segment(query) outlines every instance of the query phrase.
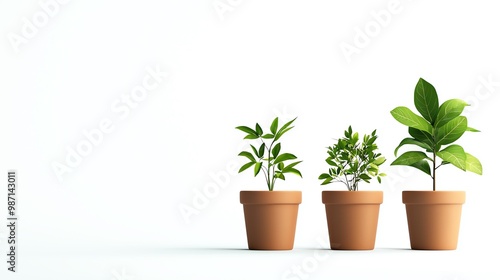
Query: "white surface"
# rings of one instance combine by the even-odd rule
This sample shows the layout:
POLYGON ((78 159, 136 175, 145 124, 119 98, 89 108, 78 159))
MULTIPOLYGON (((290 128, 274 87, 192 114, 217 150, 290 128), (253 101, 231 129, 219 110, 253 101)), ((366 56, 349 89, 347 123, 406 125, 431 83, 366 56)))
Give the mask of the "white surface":
POLYGON ((319 247, 297 248, 292 251, 250 251, 238 248, 173 249, 160 246, 151 247, 99 248, 99 254, 94 254, 92 249, 58 252, 49 252, 41 254, 32 254, 23 261, 21 273, 11 279, 32 279, 35 270, 40 275, 50 275, 52 279, 63 279, 71 274, 71 279, 115 279, 119 280, 146 279, 284 279, 292 280, 301 279, 329 279, 339 277, 343 279, 429 279, 451 280, 472 279, 498 279, 499 273, 490 269, 497 264, 493 259, 481 258, 483 250, 431 251, 416 251, 398 248, 379 248, 373 251, 333 251, 319 247))
MULTIPOLYGON (((391 118, 389 111, 400 104, 413 108, 413 90, 419 76, 434 84, 441 99, 462 98, 474 105, 468 108, 469 124, 483 132, 465 135, 458 143, 483 162, 483 177, 444 167, 438 175, 439 190, 467 190, 467 201, 464 207, 458 251, 452 252, 410 252, 401 190, 431 188, 430 179, 419 172, 383 165, 390 177, 381 184, 361 185, 360 189, 385 191, 375 252, 333 252, 308 279, 340 276, 345 279, 418 279, 498 279, 499 273, 493 258, 499 250, 498 201, 499 190, 495 170, 500 84, 485 90, 482 79, 500 80, 500 52, 498 2, 492 1, 460 3, 449 1, 401 1, 390 21, 348 62, 339 45, 355 43, 356 28, 365 29, 374 19, 373 14, 388 9, 389 1, 338 2, 330 1, 230 1, 234 8, 220 19, 211 1, 72 1, 59 7, 58 13, 16 52, 8 39, 11 33, 21 34, 24 19, 43 11, 38 1, 1 1, 0 6, 0 126, 0 173, 12 168, 19 170, 19 237, 20 273, 14 276, 1 265, 1 279, 120 279, 112 273, 123 268, 137 279, 280 279, 284 272, 313 254, 319 237, 326 241, 326 223, 317 176, 325 170, 325 148, 350 125, 362 134, 378 129, 380 151, 392 161, 394 148, 406 135, 406 129, 391 118), (264 180, 249 173, 235 175, 233 166, 245 162, 236 156, 243 145, 242 134, 233 128, 238 125, 269 124, 276 115, 286 120, 298 116, 295 128, 282 138, 282 148, 305 161, 299 166, 305 179, 291 177, 285 182, 278 182, 276 190, 303 190, 295 243, 297 249, 290 252, 251 252, 218 248, 245 249, 246 239, 239 190, 265 189, 264 180), (67 153, 85 139, 82 131, 95 129, 108 118, 115 128, 60 182, 51 166, 55 162, 64 163, 67 153), (171 74, 126 116, 111 109, 148 75, 148 66, 171 74), (217 182, 213 174, 225 185, 195 214, 186 219, 178 208, 190 206, 198 191, 217 182)), ((0 227, 0 252, 6 252, 6 227, 0 227)), ((5 213, 6 191, 0 191, 0 213, 5 213)), ((343 189, 338 184, 327 189, 343 189)))

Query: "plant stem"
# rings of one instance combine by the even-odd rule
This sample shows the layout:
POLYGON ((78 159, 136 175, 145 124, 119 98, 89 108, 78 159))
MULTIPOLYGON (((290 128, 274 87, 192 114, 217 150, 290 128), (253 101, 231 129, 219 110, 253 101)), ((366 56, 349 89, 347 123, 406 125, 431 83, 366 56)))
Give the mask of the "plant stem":
POLYGON ((269 188, 268 179, 268 175, 265 173, 269 173, 267 172, 267 168, 265 168, 265 166, 262 166, 261 169, 266 169, 262 172, 264 172, 265 179, 268 186, 268 190, 269 188))
POLYGON ((349 191, 351 191, 351 186, 350 188, 349 180, 347 174, 344 174, 345 179, 345 183, 349 191))
POLYGON ((274 188, 274 186, 277 178, 274 176, 275 174, 275 165, 273 165, 272 167, 272 171, 273 172, 269 173, 273 175, 272 178, 272 191, 274 188))
POLYGON ((433 154, 433 177, 432 175, 433 183, 433 191, 436 191, 436 168, 437 170, 436 163, 436 152, 434 149, 433 154))
POLYGON ((274 142, 275 141, 273 141, 268 149, 268 160, 267 177, 267 181, 268 187, 270 191, 273 191, 274 185, 274 180, 271 181, 270 175, 271 163, 270 165, 271 153, 271 149, 274 142))
MULTIPOLYGON (((268 184, 268 190, 273 192, 275 179, 273 177, 273 180, 270 179, 270 166, 271 168, 270 160, 271 150, 273 145, 275 141, 273 140, 268 148, 267 146, 262 138, 260 138, 261 141, 264 145, 268 152, 268 157, 267 164, 268 162, 267 171, 267 177, 265 173, 266 180, 267 186, 268 184)), ((274 166, 273 168, 273 175, 274 173, 274 166)))

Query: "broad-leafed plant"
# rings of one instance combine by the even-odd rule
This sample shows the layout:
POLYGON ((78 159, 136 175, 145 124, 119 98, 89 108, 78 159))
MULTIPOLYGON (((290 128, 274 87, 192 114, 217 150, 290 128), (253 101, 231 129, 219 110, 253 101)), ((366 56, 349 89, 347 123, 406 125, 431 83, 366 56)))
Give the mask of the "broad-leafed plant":
POLYGON ((358 182, 363 181, 369 183, 371 179, 376 177, 380 184, 382 177, 386 175, 383 173, 379 173, 379 166, 383 164, 386 160, 381 154, 377 152, 378 147, 375 142, 377 138, 376 129, 370 134, 364 136, 362 141, 360 141, 358 132, 353 133, 351 126, 350 126, 344 133, 345 137, 338 139, 334 145, 327 148, 328 157, 326 161, 330 167, 327 173, 321 174, 318 179, 323 181, 321 185, 325 185, 334 182, 341 182, 345 184, 349 191, 358 191, 358 182))
POLYGON ((262 171, 265 177, 268 188, 269 191, 273 191, 277 179, 285 180, 285 173, 291 173, 302 177, 301 172, 295 168, 301 161, 296 161, 285 165, 285 162, 297 159, 297 157, 290 153, 281 153, 281 145, 278 141, 284 134, 293 128, 292 124, 296 119, 296 118, 286 123, 279 129, 279 118, 275 118, 270 127, 270 133, 264 133, 261 127, 258 123, 255 126, 255 130, 246 126, 239 126, 235 128, 248 134, 243 139, 255 140, 260 143, 258 150, 255 145, 250 145, 253 152, 243 151, 238 155, 245 157, 251 161, 239 168, 239 173, 253 166, 253 171, 255 177, 262 171))
POLYGON ((409 151, 402 154, 394 160, 391 165, 402 165, 411 166, 420 170, 429 175, 433 181, 433 191, 436 191, 436 170, 443 165, 451 164, 464 171, 470 171, 480 175, 482 174, 482 165, 478 159, 465 151, 462 147, 456 144, 451 144, 457 141, 466 131, 475 132, 479 131, 468 126, 468 122, 466 117, 461 115, 464 109, 468 105, 465 101, 458 99, 451 99, 446 101, 439 105, 438 96, 436 90, 433 85, 420 78, 415 88, 414 95, 414 103, 417 110, 421 116, 417 115, 408 108, 401 106, 396 108, 391 111, 392 116, 399 122, 409 127, 409 133, 411 137, 403 139, 394 151, 396 157, 400 147, 407 144, 416 145, 425 151, 409 151), (436 157, 441 159, 439 164, 436 157))

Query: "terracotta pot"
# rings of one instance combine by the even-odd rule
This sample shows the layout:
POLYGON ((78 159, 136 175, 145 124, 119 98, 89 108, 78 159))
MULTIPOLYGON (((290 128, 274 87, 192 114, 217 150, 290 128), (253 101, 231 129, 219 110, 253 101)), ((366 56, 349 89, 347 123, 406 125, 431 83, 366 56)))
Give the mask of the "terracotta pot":
POLYGON ((461 215, 462 205, 465 201, 465 192, 461 191, 403 191, 402 198, 406 208, 411 247, 412 249, 423 250, 455 250, 457 246, 461 215))
POLYGON ((330 246, 332 250, 373 250, 375 242, 378 222, 379 210, 380 205, 383 201, 383 191, 322 191, 322 200, 325 205, 327 218, 330 242, 330 246))
POLYGON ((240 191, 240 201, 243 205, 245 218, 248 246, 252 250, 289 250, 293 249, 298 211, 298 207, 302 199, 302 193, 299 191, 240 191))

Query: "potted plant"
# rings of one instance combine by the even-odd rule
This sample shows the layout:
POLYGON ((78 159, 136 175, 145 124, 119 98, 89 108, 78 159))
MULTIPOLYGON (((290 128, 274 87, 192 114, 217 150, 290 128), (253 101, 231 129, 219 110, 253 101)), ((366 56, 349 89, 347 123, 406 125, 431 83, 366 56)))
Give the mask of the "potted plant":
POLYGON ((477 130, 468 126, 467 118, 461 115, 467 103, 459 99, 450 99, 439 105, 438 96, 434 87, 424 79, 420 78, 415 88, 414 95, 414 104, 420 115, 415 114, 408 107, 397 107, 391 111, 392 116, 399 122, 409 127, 409 137, 402 140, 395 150, 396 157, 400 147, 410 144, 420 147, 424 151, 409 151, 402 154, 394 160, 391 165, 402 165, 414 167, 430 176, 432 180, 432 191, 403 191, 403 202, 406 206, 408 225, 411 245, 411 249, 446 250, 456 250, 460 223, 462 205, 465 201, 465 191, 436 191, 436 170, 445 165, 453 165, 464 171, 469 171, 482 175, 482 165, 478 159, 465 151, 461 146, 454 144, 466 131, 477 132, 477 130))
POLYGON ((378 147, 375 142, 377 138, 376 130, 360 139, 358 133, 353 133, 351 126, 343 133, 345 137, 338 139, 334 145, 327 148, 328 157, 326 161, 329 166, 328 172, 320 175, 318 179, 323 180, 321 186, 334 182, 341 182, 347 187, 347 191, 322 191, 322 201, 325 205, 331 249, 336 250, 373 250, 375 242, 380 205, 383 201, 383 191, 358 191, 358 185, 362 182, 370 183, 370 180, 376 177, 379 183, 385 174, 379 172, 379 167, 387 160, 377 152, 378 147))
POLYGON ((286 123, 280 129, 278 117, 270 125, 270 133, 264 133, 260 125, 256 124, 255 129, 245 126, 239 126, 235 128, 246 133, 245 139, 257 141, 259 145, 250 145, 252 152, 244 151, 238 154, 250 160, 240 168, 239 173, 252 167, 254 175, 263 174, 269 191, 240 191, 240 202, 243 203, 248 243, 249 249, 260 250, 289 250, 293 249, 298 209, 303 194, 299 191, 275 191, 274 189, 277 179, 285 180, 285 174, 295 174, 302 177, 301 172, 295 168, 302 161, 296 161, 297 157, 290 153, 282 153, 280 139, 284 134, 293 128, 292 124, 296 118, 286 123))

